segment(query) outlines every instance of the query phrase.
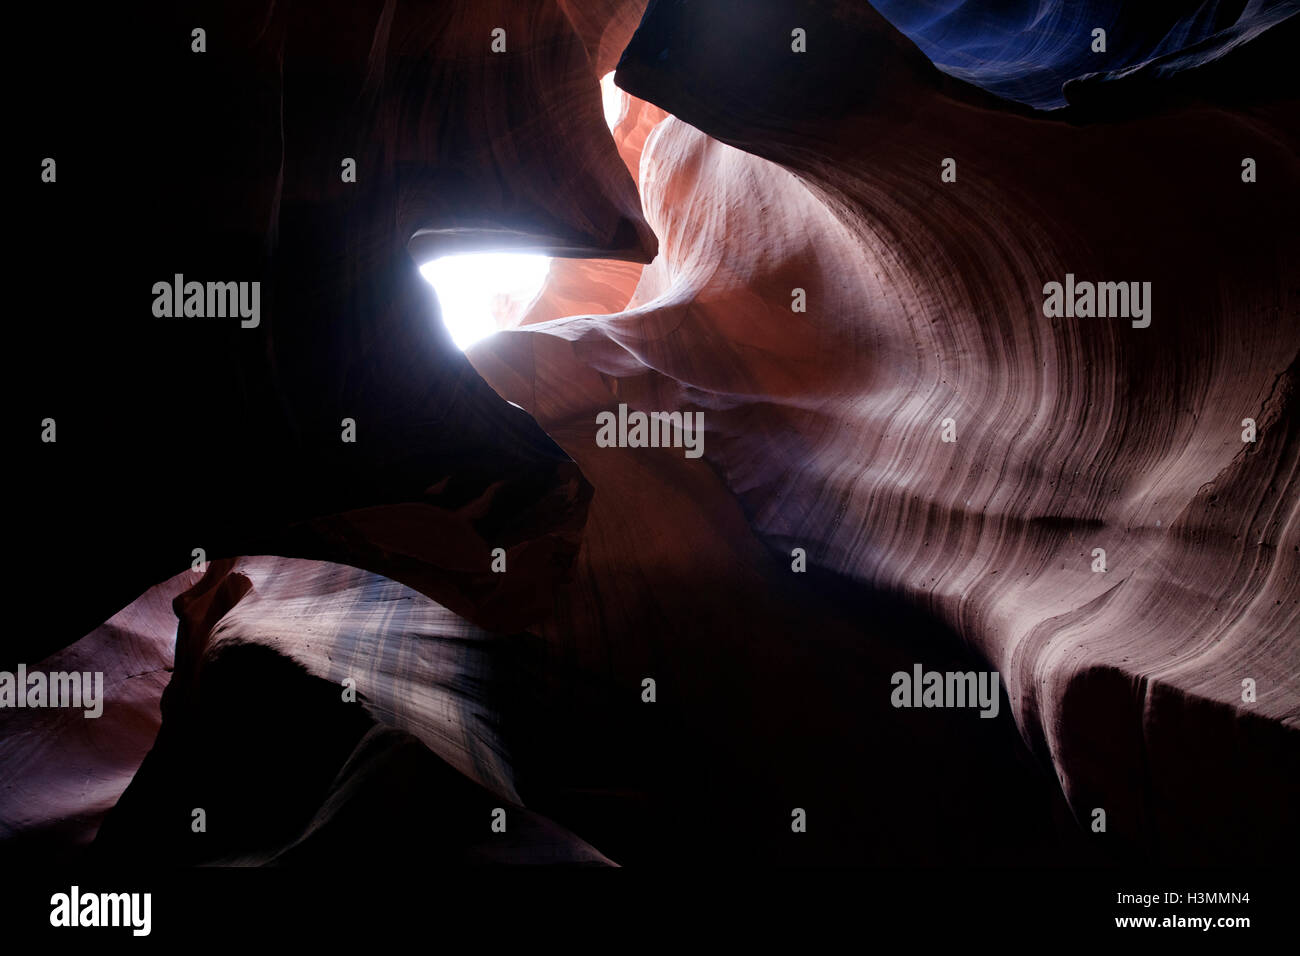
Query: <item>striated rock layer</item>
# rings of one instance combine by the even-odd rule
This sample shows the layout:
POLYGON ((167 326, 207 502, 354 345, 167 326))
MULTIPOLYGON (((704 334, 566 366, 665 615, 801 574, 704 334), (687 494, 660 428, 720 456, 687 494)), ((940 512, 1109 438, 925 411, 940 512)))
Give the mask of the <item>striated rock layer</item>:
POLYGON ((504 703, 516 699, 500 639, 476 628, 422 595, 395 582, 345 565, 261 556, 214 563, 201 580, 174 600, 179 623, 175 674, 160 702, 165 723, 156 743, 95 841, 97 858, 108 861, 304 865, 336 858, 474 863, 515 862, 609 865, 606 857, 550 820, 521 807, 500 727, 504 703), (192 827, 194 807, 204 810, 202 829, 192 827), (507 826, 499 833, 490 828, 496 811, 507 826))
POLYGON ((85 718, 86 708, 4 710, 0 742, 0 763, 5 773, 0 788, 0 838, 9 853, 45 859, 71 857, 91 842, 107 812, 113 807, 140 766, 157 735, 161 721, 158 703, 171 675, 177 624, 171 600, 199 580, 199 574, 186 571, 150 590, 77 643, 31 666, 44 673, 103 673, 100 716, 85 718))
MULTIPOLYGON (((14 519, 45 629, 5 645, 7 660, 88 661, 115 676, 103 725, 4 713, 2 826, 38 851, 94 843, 101 860, 313 864, 346 847, 374 861, 1018 863, 1255 861, 1300 843, 1292 808, 1300 796, 1300 543, 1296 416, 1300 355, 1298 107, 1277 52, 1297 22, 1280 3, 1157 24, 1061 94, 1072 105, 1045 115, 990 92, 1037 104, 1073 61, 961 83, 864 3, 564 0, 296 5, 250 2, 153 11, 77 50, 106 86, 37 90, 37 139, 64 155, 59 189, 23 195, 34 248, 63 248, 69 222, 151 220, 137 243, 115 242, 85 263, 102 308, 66 311, 73 356, 28 322, 16 330, 39 384, 18 405, 24 422, 57 416, 60 438, 20 471, 29 507, 14 519), (518 327, 456 354, 415 267, 421 257, 488 246, 525 246, 565 256, 518 327), (149 322, 145 288, 174 273, 266 282, 261 326, 149 322), (704 414, 703 449, 601 447, 596 415, 619 407, 704 414), (1044 314, 1044 284, 1068 280, 1151 283, 1150 323, 1044 314), (997 670, 997 710, 895 707, 892 675, 924 670, 997 670), (631 99, 611 141, 602 122, 598 80, 614 65, 631 99), (145 178, 103 142, 165 143, 168 159, 145 178), (110 556, 69 584, 48 570, 87 550, 110 556), (207 60, 176 46, 194 16, 209 25, 207 60), (358 159, 357 183, 339 179, 341 157, 358 159), (76 646, 68 643, 164 579, 76 646), (338 440, 343 417, 356 420, 359 442, 338 440), (504 836, 488 829, 498 806, 512 822, 504 836), (508 53, 489 50, 493 28, 507 30, 508 53), (205 547, 207 574, 180 572, 205 547), (193 137, 196 115, 222 134, 193 137)), ((1035 43, 1062 54, 1078 22, 1054 7, 1035 43)), ((30 286, 62 289, 66 263, 34 262, 30 286)))
MULTIPOLYGON (((471 350, 475 365, 503 396, 525 407, 574 458, 596 489, 575 587, 559 618, 575 633, 620 615, 620 658, 610 662, 611 679, 629 681, 649 663, 628 648, 657 645, 701 614, 686 604, 649 634, 642 621, 682 579, 714 587, 718 565, 779 569, 799 547, 821 571, 927 610, 1003 676, 1020 733, 1055 774, 1081 823, 1105 808, 1113 841, 1166 860, 1251 859, 1284 838, 1294 844, 1300 678, 1300 496, 1296 420, 1300 311, 1294 220, 1300 199, 1295 102, 1263 106, 1246 115, 1186 107, 1119 124, 1072 125, 1014 111, 940 76, 870 11, 822 10, 816 38, 834 53, 792 64, 781 11, 654 4, 620 64, 618 83, 752 156, 671 119, 654 132, 641 162, 642 200, 662 249, 621 314, 571 318, 503 334, 471 350), (598 448, 595 416, 624 402, 634 409, 703 411, 705 456, 697 463, 677 451, 598 448), (1043 285, 1066 278, 1151 282, 1153 320, 1045 317, 1043 285), (889 84, 846 83, 833 116, 825 106, 835 69, 855 48, 889 84), (771 553, 745 557, 728 511, 771 553), (1241 156, 1269 170, 1269 183, 1242 183, 1241 156), (617 598, 599 587, 613 566, 622 570, 617 598), (940 182, 940 160, 957 159, 957 183, 940 182), (807 292, 808 313, 791 312, 793 288, 807 292), (1257 422, 1258 440, 1242 442, 1244 418, 1257 422), (1094 574, 1094 548, 1106 550, 1107 571, 1094 574), (958 441, 941 441, 944 419, 954 420, 958 441), (669 543, 665 527, 692 529, 669 543)), ((869 693, 888 692, 881 673, 869 693)), ((792 683, 790 698, 815 691, 792 683)))

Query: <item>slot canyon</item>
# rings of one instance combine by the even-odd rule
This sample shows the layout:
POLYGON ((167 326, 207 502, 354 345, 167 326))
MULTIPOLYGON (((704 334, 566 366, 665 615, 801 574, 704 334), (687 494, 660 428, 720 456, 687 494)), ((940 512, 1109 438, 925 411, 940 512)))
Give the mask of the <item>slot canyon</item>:
POLYGON ((344 853, 360 865, 1081 866, 1294 864, 1300 833, 1300 110, 1293 56, 1300 39, 1297 3, 759 0, 203 0, 76 12, 56 1, 15 11, 14 34, 46 71, 17 97, 18 304, 10 315, 13 603, 0 671, 104 675, 100 717, 0 688, 0 849, 10 860, 60 864, 314 867, 344 853), (516 292, 451 257, 488 253, 546 255, 516 292), (458 275, 486 303, 488 328, 453 335, 444 319, 458 275))

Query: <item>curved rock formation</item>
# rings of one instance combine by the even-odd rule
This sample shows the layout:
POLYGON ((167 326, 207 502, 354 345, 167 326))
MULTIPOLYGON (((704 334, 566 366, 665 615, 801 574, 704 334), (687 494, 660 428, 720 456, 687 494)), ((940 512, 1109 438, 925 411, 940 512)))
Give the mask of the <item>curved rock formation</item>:
MULTIPOLYGON (((449 558, 416 551, 452 543, 455 590, 549 586, 540 578, 463 580, 466 563, 482 566, 440 527, 426 524, 413 545, 410 514, 437 524, 451 511, 509 549, 531 534, 529 511, 542 514, 559 569, 582 518, 581 479, 534 423, 493 396, 451 344, 417 265, 434 254, 512 242, 567 255, 649 262, 655 251, 634 184, 604 125, 599 88, 583 37, 553 0, 493 0, 489 3, 349 2, 313 5, 245 0, 235 3, 145 4, 136 23, 90 12, 76 38, 68 38, 58 7, 26 10, 14 29, 69 78, 30 90, 23 118, 29 139, 64 163, 56 184, 34 182, 17 200, 34 255, 27 273, 31 314, 48 313, 47 290, 68 288, 70 267, 87 298, 68 303, 57 342, 39 321, 16 326, 14 352, 30 358, 32 386, 19 398, 23 420, 55 419, 60 436, 19 473, 29 508, 17 529, 36 565, 56 566, 78 547, 117 555, 79 583, 79 600, 62 601, 63 581, 35 574, 31 599, 49 608, 45 627, 5 648, 8 661, 37 660, 83 636, 150 586, 190 566, 196 546, 210 559, 268 552, 338 557, 408 581, 389 558, 434 567, 449 558), (197 281, 260 281, 260 323, 154 317, 149 289, 179 273, 197 281), (333 519, 299 544, 303 522, 386 505, 409 506, 395 527, 379 532, 372 512, 357 535, 333 519), (89 218, 131 230, 130 238, 69 251, 68 230, 89 218), (103 143, 158 144, 160 159, 103 143), (339 441, 345 417, 356 422, 357 442, 339 441), (193 53, 191 30, 205 29, 206 52, 193 53), (492 52, 493 29, 505 30, 506 53, 492 52), (356 160, 355 182, 344 181, 344 159, 356 160), (569 529, 553 512, 566 506, 569 529)), ((519 594, 482 604, 508 616, 519 594)), ((466 601, 447 590, 437 596, 455 609, 466 601)))
MULTIPOLYGON (((38 848, 85 844, 107 861, 313 864, 350 845, 374 861, 652 863, 675 861, 893 863, 1245 862, 1299 844, 1300 753, 1300 271, 1300 110, 1280 52, 1300 21, 1283 2, 1157 15, 1089 7, 1116 44, 1094 71, 1082 14, 1051 6, 1020 38, 967 2, 932 20, 835 0, 565 0, 297 5, 251 0, 182 11, 160 4, 60 57, 121 58, 85 105, 59 83, 33 93, 31 136, 61 158, 58 185, 21 194, 33 248, 62 248, 69 223, 152 221, 87 264, 80 281, 111 306, 72 318, 76 353, 29 324, 16 331, 40 383, 18 405, 24 421, 58 420, 58 440, 33 453, 17 535, 34 568, 28 601, 47 610, 47 629, 6 646, 6 660, 87 661, 117 676, 104 724, 79 728, 47 713, 3 714, 4 834, 38 848), (415 260, 492 244, 559 254, 545 289, 516 327, 456 354, 415 260), (150 318, 144 289, 173 275, 263 282, 261 324, 150 318), (996 670, 1003 691, 986 709, 898 706, 893 675, 996 670), (598 416, 618 410, 703 414, 702 447, 605 447, 598 416), (1048 307, 1049 283, 1137 282, 1127 314, 1099 317, 1048 307), (615 65, 629 106, 609 137, 597 81, 615 65), (100 144, 132 140, 166 147, 151 177, 100 144), (75 583, 47 571, 88 552, 100 558, 75 583), (169 598, 180 623, 173 675, 162 695, 170 645, 169 598), (201 56, 179 41, 198 23, 209 38, 201 56), (75 646, 67 644, 144 591, 144 596, 75 646), (497 807, 513 821, 504 835, 488 828, 497 807)), ((63 288, 65 263, 33 262, 32 288, 63 288)), ((29 12, 28 36, 59 36, 54 12, 29 12)))
POLYGON ((171 599, 197 582, 199 574, 185 572, 149 590, 82 640, 33 666, 43 672, 102 672, 100 715, 87 720, 84 709, 39 709, 5 710, 0 745, 0 764, 5 772, 0 789, 0 840, 16 860, 28 855, 47 864, 54 858, 72 858, 93 840, 105 815, 115 805, 152 746, 162 721, 157 704, 170 679, 177 624, 171 599))
MULTIPOLYGON (((928 609, 1003 675, 1018 723, 1030 747, 1053 766, 1081 822, 1100 806, 1134 851, 1182 861, 1249 858, 1295 830, 1284 807, 1295 800, 1300 616, 1295 429, 1300 313, 1295 300, 1298 246, 1287 230, 1300 198, 1293 103, 1258 110, 1251 119, 1191 108, 1125 125, 1074 126, 1028 117, 929 75, 870 12, 820 22, 820 42, 871 44, 878 73, 897 80, 887 88, 849 88, 850 115, 827 120, 815 104, 835 57, 777 91, 765 82, 784 57, 781 17, 657 3, 619 65, 619 83, 707 131, 785 165, 800 178, 670 120, 651 138, 642 164, 642 198, 662 248, 624 313, 574 318, 503 334, 470 351, 476 366, 501 394, 526 408, 575 459, 596 488, 577 589, 562 619, 579 632, 614 613, 595 585, 622 552, 643 551, 665 524, 695 529, 673 546, 696 557, 696 581, 718 565, 700 538, 725 541, 735 565, 737 530, 706 529, 700 502, 742 518, 779 561, 798 546, 823 570, 928 609), (596 415, 623 402, 635 409, 702 410, 707 424, 705 458, 694 463, 677 452, 598 448, 596 415), (1043 285, 1066 276, 1146 280, 1155 288, 1152 323, 1043 316, 1043 285), (1195 786, 1178 756, 1194 745, 1214 779, 1235 780, 1249 768, 1259 787, 1195 786), (1266 191, 1242 184, 1238 154, 1252 157, 1277 177, 1266 191), (958 154, 959 183, 940 182, 940 159, 958 154), (808 315, 790 311, 795 287, 807 293, 808 315), (1243 418, 1269 437, 1243 444, 1243 418), (685 42, 712 33, 730 37, 726 46, 685 42), (941 425, 951 417, 961 437, 944 443, 941 425), (1095 548, 1104 548, 1110 566, 1095 574, 1095 548), (651 496, 628 508, 634 487, 651 496)), ((658 608, 669 585, 641 563, 643 595, 658 608)), ((624 641, 637 630, 626 586, 619 596, 624 641)))
POLYGON ((99 859, 111 861, 303 865, 343 853, 369 861, 438 859, 445 863, 522 862, 609 864, 600 853, 552 822, 521 807, 501 730, 503 703, 518 697, 506 672, 502 639, 476 628, 408 587, 359 569, 319 562, 263 557, 213 563, 204 578, 175 599, 179 622, 175 675, 162 698, 163 732, 95 842, 99 859), (498 807, 508 825, 499 835, 489 827, 498 807), (192 827, 195 809, 202 810, 202 829, 192 827))

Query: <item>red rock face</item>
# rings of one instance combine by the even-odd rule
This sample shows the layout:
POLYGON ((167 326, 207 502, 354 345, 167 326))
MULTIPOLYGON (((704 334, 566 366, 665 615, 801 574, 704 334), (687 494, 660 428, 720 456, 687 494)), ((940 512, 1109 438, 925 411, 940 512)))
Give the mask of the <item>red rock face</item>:
MULTIPOLYGON (((1071 127, 949 92, 939 78, 893 89, 857 114, 832 120, 766 113, 757 94, 737 117, 685 92, 745 83, 710 55, 664 68, 633 43, 618 79, 701 127, 767 158, 742 153, 672 118, 653 132, 641 160, 642 200, 661 247, 626 311, 508 332, 470 351, 476 367, 504 396, 524 406, 577 461, 596 489, 571 614, 590 623, 616 614, 595 583, 613 566, 637 568, 645 606, 620 593, 623 636, 681 578, 714 584, 718 566, 748 565, 734 543, 748 532, 772 554, 752 554, 755 569, 776 573, 794 547, 821 570, 927 609, 1003 676, 1016 723, 1031 749, 1054 767, 1075 815, 1086 824, 1099 806, 1127 841, 1176 860, 1247 858, 1239 822, 1194 849, 1182 842, 1206 818, 1256 819, 1256 847, 1293 832, 1282 808, 1293 798, 1299 617, 1294 414, 1300 317, 1294 301, 1296 240, 1284 236, 1297 199, 1293 105, 1261 109, 1252 120, 1189 107, 1137 122, 1071 127), (597 448, 595 416, 623 401, 633 408, 700 410, 706 419, 706 469, 675 452, 597 448), (1041 288, 1067 275, 1143 279, 1154 288, 1151 320, 1045 317, 1041 288), (1225 779, 1255 766, 1260 788, 1194 787, 1179 754, 1191 741, 1225 779), (1248 191, 1237 152, 1277 171, 1277 191, 1248 191), (644 553, 667 525, 692 529, 648 561, 644 553), (940 159, 960 151, 957 182, 941 182, 940 159), (1272 436, 1243 443, 1244 418, 1272 436), (791 310, 796 287, 807 295, 807 313, 791 310), (941 440, 945 419, 952 419, 956 441, 941 440)), ((685 607, 665 629, 677 633, 699 610, 685 607)), ((882 72, 907 76, 890 58, 882 47, 882 72)))
POLYGON ((114 806, 152 746, 162 721, 157 704, 171 677, 177 623, 171 600, 198 581, 199 574, 185 572, 151 589, 81 641, 49 657, 36 668, 44 672, 102 672, 102 713, 87 720, 85 708, 5 710, 0 749, 0 762, 7 770, 5 785, 0 790, 0 819, 8 853, 45 862, 73 860, 93 839, 105 815, 114 806))
POLYGON ((0 799, 4 837, 36 853, 88 844, 105 860, 313 864, 359 844, 375 860, 659 864, 700 857, 762 863, 1249 863, 1297 842, 1300 686, 1299 171, 1296 100, 1241 73, 1241 56, 1205 54, 1165 84, 1149 70, 1088 79, 1062 112, 1034 113, 944 75, 866 4, 498 1, 477 4, 378 3, 211 12, 215 73, 147 94, 155 107, 241 83, 230 129, 259 147, 185 151, 150 189, 163 223, 139 256, 249 266, 273 288, 263 329, 225 339, 205 330, 87 331, 124 386, 99 389, 89 360, 47 370, 74 430, 155 413, 162 437, 67 441, 31 473, 33 509, 53 521, 23 538, 51 561, 78 536, 119 541, 122 554, 86 581, 75 607, 50 607, 52 642, 104 604, 127 609, 43 663, 92 662, 112 677, 102 722, 6 710, 0 764, 21 769, 0 799), (561 257, 519 324, 458 355, 442 334, 416 262, 485 246, 535 248, 561 257), (894 677, 920 671, 997 673, 997 707, 899 707, 894 677), (702 447, 607 447, 600 418, 620 408, 703 416, 702 447), (1103 317, 1047 307, 1049 283, 1137 282, 1144 309, 1103 317), (113 514, 75 494, 72 475, 123 457, 141 474, 102 477, 113 514), (616 66, 629 106, 610 137, 601 114, 598 79, 616 66), (193 408, 153 401, 195 380, 214 398, 193 408), (130 601, 210 540, 207 573, 182 572, 130 601), (219 838, 191 835, 193 806, 226 818, 219 838), (414 835, 400 823, 437 795, 436 826, 414 835), (516 824, 497 842, 483 822, 500 806, 516 824), (363 439, 339 451, 340 416, 356 418, 363 439), (359 159, 355 188, 337 178, 338 156, 359 159), (246 812, 266 790, 281 794, 273 812, 246 812), (808 54, 790 48, 791 24, 808 30, 808 54))

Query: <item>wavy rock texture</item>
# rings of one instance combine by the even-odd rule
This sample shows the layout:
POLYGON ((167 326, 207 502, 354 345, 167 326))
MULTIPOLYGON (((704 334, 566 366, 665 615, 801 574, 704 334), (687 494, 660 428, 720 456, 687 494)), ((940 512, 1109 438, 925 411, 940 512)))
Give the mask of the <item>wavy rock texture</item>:
POLYGON ((407 587, 356 568, 294 559, 259 557, 213 563, 203 579, 175 599, 179 624, 175 675, 161 701, 165 729, 95 842, 100 859, 233 864, 306 864, 345 851, 376 860, 436 858, 444 861, 609 864, 601 854, 551 821, 521 808, 500 730, 499 702, 517 697, 503 684, 500 641, 407 587), (192 808, 204 808, 209 828, 198 834, 189 827, 192 808), (508 812, 505 835, 488 829, 496 806, 508 812))
MULTIPOLYGON (((515 325, 529 325, 575 315, 619 313, 628 305, 642 276, 644 264, 605 259, 578 259, 560 258, 553 261, 544 287, 515 325)), ((646 142, 651 133, 669 114, 640 99, 628 96, 620 91, 621 111, 613 129, 619 154, 632 175, 637 176, 646 142)))
MULTIPOLYGON (((75 601, 62 575, 24 574, 29 600, 45 609, 41 626, 5 640, 3 665, 39 661, 78 639, 152 585, 189 566, 196 546, 211 560, 263 553, 298 555, 368 567, 434 597, 440 606, 507 634, 551 612, 550 593, 576 555, 591 486, 528 416, 498 399, 452 345, 408 245, 418 230, 417 255, 477 241, 540 243, 553 252, 649 261, 656 242, 640 214, 635 184, 607 132, 587 43, 610 70, 642 12, 636 5, 584 6, 569 13, 550 2, 288 4, 255 2, 144 5, 133 20, 88 11, 76 38, 65 37, 66 10, 25 8, 15 28, 62 78, 31 90, 19 116, 28 136, 62 162, 57 188, 20 191, 15 208, 31 240, 20 313, 49 314, 46 290, 69 288, 67 252, 75 254, 79 294, 59 300, 57 336, 42 322, 19 324, 11 347, 26 358, 31 385, 14 398, 23 420, 57 419, 60 439, 15 468, 24 505, 12 519, 29 568, 65 566, 74 554, 112 554, 76 579, 75 601), (153 320, 144 290, 179 271, 196 280, 262 281, 262 322, 253 330, 234 322, 153 320), (81 238, 69 243, 69 223, 114 223, 113 242, 81 238), (163 158, 140 176, 141 151, 106 149, 105 143, 157 144, 163 158), (198 24, 208 33, 207 53, 191 53, 189 33, 198 24), (513 574, 492 574, 488 557, 503 548, 513 574), (491 30, 507 29, 508 54, 491 53, 491 30), (340 181, 342 158, 358 160, 357 183, 340 181), (358 442, 339 442, 344 417, 356 422, 358 442)), ((110 790, 88 796, 84 807, 14 784, 23 793, 5 806, 5 832, 86 816, 67 831, 71 842, 88 840, 110 790)), ((11 735, 5 711, 6 760, 34 780, 72 777, 78 757, 28 735, 11 735)), ((118 791, 125 781, 114 768, 138 765, 144 743, 122 731, 99 773, 118 791)), ((103 649, 102 669, 116 673, 132 663, 103 649)))
MULTIPOLYGON (((1287 3, 1107 16, 1115 56, 1094 66, 1078 10, 1050 6, 1014 39, 1015 10, 962 3, 937 20, 897 20, 947 72, 865 3, 545 0, 438 3, 245 3, 148 10, 134 31, 110 24, 82 49, 45 51, 103 67, 95 94, 55 84, 34 93, 34 136, 64 156, 59 189, 22 194, 33 248, 63 248, 69 223, 150 220, 139 241, 101 250, 81 279, 107 305, 66 319, 79 347, 71 356, 26 322, 15 333, 41 384, 16 405, 28 421, 57 416, 61 437, 28 468, 15 538, 41 569, 93 547, 112 553, 66 602, 64 578, 35 574, 29 601, 48 610, 47 631, 5 647, 12 660, 45 658, 207 548, 208 574, 171 578, 112 619, 139 636, 121 645, 112 621, 63 653, 125 675, 167 663, 170 595, 181 627, 152 752, 160 680, 127 682, 136 717, 107 715, 92 759, 84 728, 42 718, 17 735, 6 713, 4 826, 46 847, 84 844, 113 800, 93 849, 103 860, 315 864, 348 847, 372 861, 1034 863, 1255 861, 1300 843, 1292 808, 1300 797, 1300 538, 1296 410, 1300 359, 1297 100, 1279 52, 1296 27, 1287 3), (415 260, 483 245, 526 245, 566 256, 517 328, 455 354, 415 260), (262 326, 147 322, 144 288, 174 273, 265 281, 262 326), (919 663, 932 670, 997 669, 1005 688, 998 714, 892 707, 890 675, 919 663), (704 453, 596 446, 596 414, 618 406, 705 414, 704 453), (1066 277, 1152 283, 1152 322, 1044 317, 1042 287, 1066 277), (614 66, 631 99, 611 139, 602 120, 598 79, 614 66), (152 177, 101 144, 134 139, 168 148, 152 177), (210 31, 206 60, 174 43, 199 21, 210 31), (507 835, 487 829, 495 806, 510 808, 507 835), (338 683, 355 674, 361 702, 345 704, 338 683), (343 156, 358 158, 358 183, 338 179, 343 156), (343 416, 357 420, 357 444, 338 441, 343 416), (495 27, 507 29, 509 54, 487 49, 495 27), (808 54, 791 53, 794 26, 808 30, 808 54), (191 833, 192 808, 208 810, 208 832, 191 833), (790 832, 794 807, 808 811, 808 833, 790 832), (507 550, 508 573, 489 570, 494 547, 507 550), (808 573, 791 573, 792 549, 806 550, 808 573), (1245 156, 1258 162, 1258 183, 1241 182, 1245 156)), ((35 263, 32 288, 63 288, 65 264, 35 263)), ((23 35, 59 36, 49 11, 23 35)))
MULTIPOLYGON (((643 554, 665 525, 693 527, 699 578, 708 581, 707 523, 667 490, 689 488, 690 507, 740 505, 745 522, 778 558, 801 546, 823 570, 906 600, 946 622, 1004 677, 1024 739, 1053 767, 1079 820, 1105 807, 1111 827, 1136 850, 1183 860, 1248 858, 1297 833, 1284 808, 1295 801, 1300 619, 1296 398, 1300 336, 1295 243, 1286 225, 1298 209, 1294 103, 1245 117, 1188 109, 1127 125, 1078 128, 1014 114, 903 59, 887 26, 867 13, 823 20, 818 37, 839 51, 866 40, 889 87, 855 89, 857 112, 831 120, 817 115, 816 96, 830 82, 827 61, 777 91, 765 83, 791 58, 775 16, 657 3, 622 60, 618 82, 704 129, 784 164, 800 177, 670 120, 649 141, 642 165, 642 199, 662 249, 622 314, 573 318, 504 334, 471 350, 475 365, 502 395, 524 406, 576 460, 597 490, 569 616, 608 622, 615 600, 598 590, 616 552, 643 554), (708 425, 705 459, 694 464, 677 453, 595 447, 595 415, 622 402, 643 410, 703 410, 708 425), (1156 317, 1146 330, 1122 320, 1044 318, 1041 288, 1067 274, 1152 281, 1156 317), (1255 193, 1238 178, 1240 155, 1254 156, 1277 180, 1255 193), (957 154, 961 185, 939 182, 939 159, 957 154), (940 422, 952 416, 961 432, 956 444, 940 442, 940 422), (1243 444, 1242 418, 1255 418, 1266 438, 1243 444), (813 302, 806 316, 789 311, 794 286, 813 302), (1106 548, 1109 571, 1091 573, 1092 548, 1106 548), (1258 683, 1258 701, 1242 702, 1243 679, 1258 683), (633 489, 653 489, 653 499, 628 508, 633 489), (726 46, 684 40, 726 34, 726 46)), ((642 595, 670 589, 641 558, 642 595)))
MULTIPOLYGON (((76 38, 63 37, 66 15, 56 7, 25 10, 15 29, 68 80, 31 90, 21 118, 30 138, 80 171, 17 196, 16 213, 30 231, 28 289, 66 289, 71 254, 85 296, 62 304, 58 338, 40 322, 18 326, 12 348, 29 359, 32 385, 14 400, 29 420, 56 419, 62 436, 19 473, 27 508, 14 529, 37 565, 56 566, 75 548, 111 548, 118 558, 81 582, 78 601, 62 601, 63 582, 32 575, 32 598, 50 609, 43 629, 5 646, 6 660, 38 660, 80 638, 151 586, 189 567, 196 546, 211 559, 266 552, 345 560, 433 591, 448 607, 506 615, 492 625, 511 630, 549 605, 545 572, 506 581, 485 572, 478 552, 535 542, 530 562, 559 571, 574 552, 583 512, 583 480, 533 422, 492 395, 450 342, 418 263, 467 245, 523 243, 570 255, 649 262, 656 242, 641 216, 635 184, 608 134, 586 42, 622 47, 641 11, 634 5, 574 5, 588 15, 584 35, 552 0, 428 3, 405 0, 321 3, 146 3, 134 24, 91 10, 76 38), (154 319, 150 311, 152 283, 180 274, 199 281, 262 281, 261 322, 252 330, 231 321, 154 319), (119 223, 116 241, 70 239, 70 223, 119 223), (142 152, 104 149, 111 142, 156 144, 166 155, 141 176, 142 152), (190 31, 199 23, 208 31, 208 52, 191 53, 190 31), (357 443, 339 442, 344 417, 356 421, 357 443), (507 30, 507 54, 489 50, 495 28, 507 30), (357 182, 342 182, 342 159, 357 160, 357 182)), ((35 293, 17 307, 44 314, 49 304, 35 293)))
POLYGON ((171 599, 197 582, 199 574, 187 571, 149 590, 82 640, 31 667, 42 672, 102 672, 102 715, 85 719, 85 709, 40 709, 6 710, 0 740, 0 764, 6 772, 0 790, 0 836, 7 854, 69 857, 92 841, 105 815, 114 806, 140 766, 157 735, 162 720, 157 706, 171 675, 177 625, 171 599))

